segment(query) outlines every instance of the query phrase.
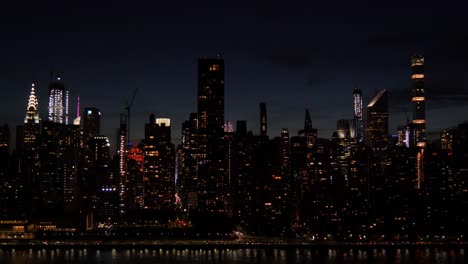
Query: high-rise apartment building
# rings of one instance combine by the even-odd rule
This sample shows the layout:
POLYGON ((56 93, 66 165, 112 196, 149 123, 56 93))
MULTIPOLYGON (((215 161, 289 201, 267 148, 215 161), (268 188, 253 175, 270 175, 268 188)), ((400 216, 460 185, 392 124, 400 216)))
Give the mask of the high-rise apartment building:
POLYGON ((224 194, 223 190, 225 173, 224 168, 225 164, 224 137, 224 59, 198 59, 198 135, 199 161, 198 166, 199 182, 198 187, 199 209, 203 211, 216 212, 224 212, 224 194))

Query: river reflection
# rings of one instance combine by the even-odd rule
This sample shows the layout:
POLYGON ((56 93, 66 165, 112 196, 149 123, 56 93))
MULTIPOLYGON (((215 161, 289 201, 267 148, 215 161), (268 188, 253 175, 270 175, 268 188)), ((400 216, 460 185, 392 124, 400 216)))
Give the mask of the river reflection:
POLYGON ((131 262, 140 263, 267 263, 271 264, 278 263, 370 263, 466 263, 464 249, 451 249, 433 248, 419 249, 394 247, 396 248, 354 249, 313 249, 280 249, 274 248, 260 249, 256 248, 240 249, 137 249, 119 250, 115 249, 107 250, 85 249, 42 249, 38 250, 34 249, 0 249, 0 263, 118 263, 127 263, 131 262))

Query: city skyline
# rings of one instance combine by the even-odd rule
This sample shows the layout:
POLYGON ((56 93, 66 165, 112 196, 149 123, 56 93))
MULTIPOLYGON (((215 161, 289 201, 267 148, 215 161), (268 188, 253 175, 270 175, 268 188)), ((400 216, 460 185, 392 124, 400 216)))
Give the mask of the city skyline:
POLYGON ((383 6, 369 7, 356 6, 355 13, 345 12, 346 4, 336 10, 330 6, 303 4, 296 8, 269 3, 259 4, 246 9, 227 4, 218 4, 207 10, 207 3, 200 3, 200 7, 188 5, 179 13, 173 5, 147 5, 146 11, 137 8, 99 4, 90 10, 83 6, 62 5, 28 6, 24 12, 12 3, 5 7, 18 17, 4 16, 5 40, 2 44, 3 69, 0 73, 0 87, 9 91, 10 96, 1 98, 2 110, 0 120, 14 127, 20 123, 31 83, 36 83, 41 119, 46 118, 47 90, 50 69, 61 72, 70 97, 70 116, 75 116, 76 97, 81 96, 81 107, 97 107, 103 114, 102 133, 109 136, 115 143, 115 131, 119 123, 119 116, 134 88, 139 88, 132 116, 132 139, 143 139, 144 124, 151 112, 160 117, 171 117, 174 143, 180 143, 181 127, 188 114, 196 110, 196 60, 203 56, 214 57, 219 53, 226 62, 226 89, 225 121, 247 120, 247 128, 258 134, 258 104, 266 101, 268 112, 269 135, 279 136, 282 128, 288 128, 291 135, 296 135, 302 125, 304 108, 308 108, 320 137, 331 138, 337 119, 352 118, 352 88, 359 88, 363 93, 365 106, 374 95, 374 90, 389 90, 390 110, 389 131, 395 135, 397 127, 405 123, 405 110, 410 117, 411 75, 410 58, 415 52, 426 57, 427 117, 427 128, 429 139, 435 138, 431 134, 465 121, 467 93, 465 80, 461 77, 466 68, 464 47, 466 30, 459 27, 465 19, 457 8, 428 3, 422 6, 412 3, 400 8, 383 6), (416 12, 427 25, 418 32, 410 22, 416 12), (55 15, 63 19, 63 24, 52 27, 55 15), (399 16, 401 23, 393 23, 393 16, 399 16), (213 25, 207 15, 220 22, 213 25), (362 25, 351 34, 346 31, 362 25), (238 45, 233 45, 231 39, 239 39, 238 45))
MULTIPOLYGON (((401 118, 402 113, 392 111, 392 105, 389 105, 389 115, 388 119, 394 122, 389 122, 389 128, 388 130, 390 135, 397 135, 398 130, 399 126, 403 126, 410 123, 407 123, 408 120, 411 124, 411 117, 415 112, 411 108, 414 103, 413 99, 411 98, 412 94, 411 88, 406 91, 408 99, 406 103, 408 108, 404 114, 404 119, 395 118, 395 115, 400 115, 401 118), (400 120, 401 123, 395 125, 395 119, 400 120)), ((144 137, 144 123, 151 115, 155 115, 159 118, 167 118, 175 120, 169 116, 159 115, 153 111, 154 112, 142 113, 133 113, 139 123, 142 119, 142 114, 145 118, 143 124, 137 123, 138 124, 133 123, 131 128, 133 133, 137 134, 131 138, 129 142, 131 143, 136 142, 140 142, 144 137)), ((263 121, 258 122, 258 118, 262 119, 262 114, 268 112, 268 116, 272 114, 261 107, 267 106, 272 107, 265 102, 258 102, 257 105, 259 104, 261 108, 259 112, 257 108, 257 121, 253 120, 238 119, 247 121, 247 125, 248 131, 251 131, 255 134, 262 134, 261 127, 261 122, 263 121)), ((357 90, 360 94, 361 98, 367 98, 371 95, 363 95, 361 89, 353 88, 349 90, 351 93, 347 95, 349 96, 343 95, 343 97, 347 97, 349 106, 349 116, 346 118, 354 117, 355 111, 354 107, 355 101, 354 95, 357 90)), ((45 103, 46 106, 42 107, 47 109, 42 109, 44 113, 41 113, 41 104, 37 102, 42 102, 41 98, 36 94, 38 89, 36 83, 30 84, 34 87, 36 102, 37 111, 41 117, 47 120, 48 116, 48 111, 50 111, 50 106, 47 105, 47 101, 45 103)), ((453 128, 460 123, 467 121, 467 118, 457 123, 451 124, 438 130, 430 130, 427 139, 431 141, 434 140, 438 140, 441 132, 445 129, 453 128)), ((174 135, 172 142, 179 145, 182 135, 182 128, 181 130, 182 125, 185 120, 183 120, 178 124, 171 120, 173 130, 175 131, 174 135), (178 134, 176 133, 181 132, 178 134)), ((314 127, 318 130, 319 137, 329 139, 336 130, 336 125, 334 130, 333 126, 329 128, 314 127), (324 135, 324 132, 319 132, 322 130, 327 131, 331 131, 330 135, 324 135)), ((112 139, 111 141, 113 142, 117 140, 115 131, 119 126, 117 121, 117 123, 110 125, 114 127, 105 129, 103 133, 100 133, 107 136, 112 139)), ((283 127, 278 131, 274 131, 266 135, 274 137, 280 136, 282 129, 285 127, 278 123, 265 117, 268 123, 278 124, 276 126, 283 127)), ((93 106, 83 106, 78 95, 74 103, 77 109, 98 109, 93 106)), ((60 74, 55 77, 51 76, 55 73, 51 72, 49 81, 48 90, 50 90, 50 84, 55 85, 55 78, 61 79, 60 74)), ((291 129, 294 132, 300 133, 301 129, 301 123, 296 126, 287 129, 291 129)), ((75 116, 80 117, 87 111, 79 114, 75 112, 70 112, 67 116, 71 117, 75 116)), ((378 95, 382 90, 375 90, 371 98, 378 95)), ((372 100, 367 101, 363 100, 362 104, 365 105, 370 104, 372 100)), ((234 123, 239 120, 231 120, 227 119, 224 121, 234 123)), ((119 115, 125 113, 126 110, 123 108, 119 115)), ((114 145, 110 148, 114 150, 112 151, 117 151, 114 145)), ((66 108, 76 108, 72 105, 70 105, 66 108)), ((43 98, 48 101, 50 105, 50 98, 43 98)), ((114 120, 112 116, 108 116, 107 119, 110 119, 114 120)), ((412 56, 419 56, 422 58, 420 54, 415 54, 412 56)), ((106 120, 106 115, 103 113, 104 116, 103 121, 106 120)), ((12 141, 12 146, 14 146, 16 142, 12 141)), ((125 99, 128 101, 131 94, 125 99)), ((386 91, 390 93, 389 97, 391 98, 391 91, 386 91)), ((340 119, 335 119, 332 123, 336 122, 336 120, 342 120, 340 119)), ((399 102, 404 106, 405 102, 399 102)), ((411 74, 411 78, 413 78, 414 74, 411 74)), ((364 109, 363 113, 367 112, 364 109)), ((428 110, 431 112, 432 108, 428 110)), ((252 116, 256 114, 251 113, 252 116)), ((312 120, 315 121, 313 117, 312 116, 312 120)), ((304 109, 308 109, 306 106, 304 109)), ((300 120, 303 117, 299 117, 300 120)), ((220 58, 219 54, 217 57, 220 58)), ((429 124, 431 121, 429 119, 429 124)), ((114 115, 115 113, 110 114, 114 115)), ((61 83, 63 84, 65 81, 61 83)), ((12 128, 14 129, 14 125, 12 128)), ((29 101, 28 106, 29 108, 29 101)))
MULTIPOLYGON (((395 124, 395 119, 399 119, 394 117, 397 115, 402 115, 392 111, 391 105, 389 105, 389 120, 393 121, 389 127, 388 131, 390 135, 396 135, 399 126, 406 125, 406 121, 411 121, 411 116, 413 115, 413 111, 411 107, 414 102, 411 97, 412 96, 411 87, 407 92, 408 99, 406 103, 407 104, 408 110, 405 110, 404 119, 401 120, 402 122, 398 124, 395 124), (391 126, 394 124, 396 126, 391 126)), ((137 135, 130 139, 130 143, 142 141, 144 137, 144 123, 152 114, 157 116, 159 118, 167 118, 175 120, 169 116, 163 116, 159 115, 153 111, 154 112, 142 113, 134 113, 138 122, 140 122, 142 118, 141 119, 142 114, 145 118, 143 124, 137 123, 138 124, 132 123, 132 132, 137 135)), ((256 120, 247 120, 247 128, 255 134, 262 134, 261 127, 261 122, 263 121, 258 122, 258 118, 262 118, 263 113, 267 113, 268 112, 268 116, 271 115, 267 110, 262 108, 268 105, 269 109, 271 106, 264 102, 258 102, 257 105, 260 104, 261 110, 259 112, 257 108, 257 115, 256 120)), ((346 118, 354 117, 355 111, 354 107, 355 101, 354 94, 357 90, 360 94, 361 98, 365 98, 377 96, 381 91, 375 90, 373 95, 363 95, 361 90, 356 88, 352 88, 347 96, 343 94, 343 97, 347 97, 349 106, 348 112, 349 116, 346 118)), ((48 107, 41 114, 41 104, 42 100, 40 99, 49 100, 50 102, 50 98, 41 98, 36 94, 36 106, 41 117, 47 120, 48 116, 48 112, 50 107, 47 105, 48 101, 45 101, 45 105, 42 109, 48 107)), ((442 130, 455 127, 458 124, 468 120, 465 119, 460 121, 459 123, 455 123, 445 127, 439 130, 435 130, 429 131, 429 135, 428 140, 438 140, 442 130)), ((336 125, 334 130, 333 126, 328 128, 315 127, 318 131, 319 138, 320 137, 329 139, 336 130, 336 125), (332 132, 328 135, 324 135, 324 132, 320 132, 321 130, 328 131, 332 132)), ((181 138, 181 134, 176 134, 181 131, 182 123, 186 120, 182 120, 179 124, 172 121, 172 129, 176 132, 173 138, 172 142, 179 145, 181 138)), ((109 128, 102 133, 112 139, 111 141, 113 142, 117 140, 115 137, 116 135, 115 130, 119 127, 118 122, 110 126, 115 126, 109 129, 109 128)), ((78 96, 75 101, 75 106, 71 105, 67 107, 74 109, 76 105, 76 109, 97 109, 93 106, 83 106, 78 96)), ((50 91, 50 84, 54 85, 55 83, 53 79, 56 78, 60 79, 61 78, 59 74, 55 77, 51 77, 54 73, 50 72, 50 78, 48 88, 50 91)), ((275 131, 265 134, 273 137, 280 136, 282 129, 275 131)), ((294 132, 300 133, 301 127, 300 122, 297 126, 293 127, 287 127, 294 132)), ((82 116, 86 111, 78 115, 75 110, 75 112, 70 112, 67 116, 73 117, 74 116, 82 116)), ((273 123, 280 127, 284 127, 276 122, 265 117, 269 124, 273 123)), ((37 91, 38 89, 36 83, 32 83, 35 93, 38 93, 37 91)), ((367 101, 363 100, 362 104, 366 105, 372 102, 372 100, 367 101)), ((225 121, 234 123, 239 120, 230 120, 226 119, 225 121)), ((103 120, 105 123, 106 117, 105 112, 103 115, 103 120)), ((126 109, 122 109, 122 110, 119 114, 125 113, 126 109)), ((302 113, 300 113, 299 118, 300 120, 302 117, 302 113)), ((116 150, 114 144, 111 149, 116 150)), ((389 97, 391 98, 391 91, 386 91, 390 93, 389 97)), ((416 54, 412 56, 420 56, 422 55, 416 54)), ((113 119, 112 116, 106 118, 109 119, 113 119)), ((333 123, 341 119, 337 119, 332 122, 333 123)), ((409 73, 412 79, 413 74, 409 73)), ((402 106, 405 102, 401 102, 402 106)), ((13 146, 15 142, 11 142, 13 146)), ((256 114, 250 113, 254 116, 256 114)), ((312 120, 315 121, 313 117, 312 116, 312 120)), ((429 109, 429 113, 430 111, 433 109, 429 109)), ((365 109, 363 113, 366 113, 365 109)), ((246 120, 244 119, 238 119, 241 120, 246 120)))
POLYGON ((377 3, 257 0, 211 1, 116 1, 87 4, 82 1, 37 1, 29 3, 5 2, 0 10, 0 162, 0 259, 4 262, 135 262, 266 262, 275 263, 304 262, 456 262, 465 260, 468 238, 468 104, 468 26, 468 2, 448 3, 413 1, 402 3, 377 3))

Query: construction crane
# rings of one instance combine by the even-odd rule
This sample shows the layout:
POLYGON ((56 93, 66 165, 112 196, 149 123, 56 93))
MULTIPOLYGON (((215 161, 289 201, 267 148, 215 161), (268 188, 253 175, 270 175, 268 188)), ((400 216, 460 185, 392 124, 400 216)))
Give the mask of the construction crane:
POLYGON ((130 140, 131 140, 130 136, 131 128, 131 109, 133 105, 136 95, 138 91, 138 88, 135 88, 129 100, 127 100, 125 105, 125 109, 127 112, 127 146, 130 145, 130 140))

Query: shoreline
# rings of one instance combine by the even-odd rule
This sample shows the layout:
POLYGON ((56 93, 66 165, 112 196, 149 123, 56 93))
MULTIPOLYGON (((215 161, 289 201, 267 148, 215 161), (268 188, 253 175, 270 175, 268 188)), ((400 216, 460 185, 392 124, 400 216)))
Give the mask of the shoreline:
POLYGON ((326 243, 319 242, 313 243, 285 243, 278 242, 266 243, 244 243, 237 241, 224 241, 219 241, 126 241, 108 241, 104 242, 96 241, 51 241, 43 242, 37 241, 19 242, 17 241, 8 243, 0 242, 0 250, 17 249, 22 250, 35 249, 39 250, 58 249, 79 249, 102 250, 148 249, 154 250, 159 249, 168 250, 166 249, 186 250, 210 250, 221 249, 226 250, 249 249, 311 249, 379 249, 392 248, 396 249, 401 248, 413 249, 428 248, 444 248, 457 249, 468 248, 468 244, 459 242, 423 243, 400 242, 368 243, 330 242, 326 243))

